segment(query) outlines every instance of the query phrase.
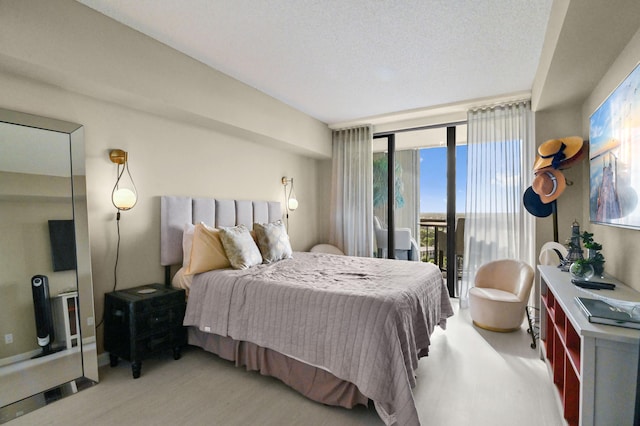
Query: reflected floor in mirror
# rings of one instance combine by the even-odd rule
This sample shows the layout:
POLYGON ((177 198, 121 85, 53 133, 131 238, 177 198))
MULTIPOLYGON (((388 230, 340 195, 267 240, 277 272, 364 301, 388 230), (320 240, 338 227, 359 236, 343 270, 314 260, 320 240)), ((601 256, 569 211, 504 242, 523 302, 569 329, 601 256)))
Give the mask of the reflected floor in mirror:
POLYGON ((42 391, 77 378, 83 376, 82 363, 82 358, 79 347, 74 347, 40 357, 26 360, 5 366, 0 367, 0 400, 3 406, 30 396, 42 391))

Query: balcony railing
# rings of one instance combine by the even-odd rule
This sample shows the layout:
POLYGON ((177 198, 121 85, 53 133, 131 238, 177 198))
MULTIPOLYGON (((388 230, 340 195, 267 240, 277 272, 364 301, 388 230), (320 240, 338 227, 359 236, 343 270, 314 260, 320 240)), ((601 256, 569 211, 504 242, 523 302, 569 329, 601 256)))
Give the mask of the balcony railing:
POLYGON ((424 262, 429 262, 434 263, 442 269, 446 268, 446 250, 442 249, 446 246, 446 232, 447 224, 446 220, 435 220, 433 219, 425 220, 420 219, 420 260, 424 262))

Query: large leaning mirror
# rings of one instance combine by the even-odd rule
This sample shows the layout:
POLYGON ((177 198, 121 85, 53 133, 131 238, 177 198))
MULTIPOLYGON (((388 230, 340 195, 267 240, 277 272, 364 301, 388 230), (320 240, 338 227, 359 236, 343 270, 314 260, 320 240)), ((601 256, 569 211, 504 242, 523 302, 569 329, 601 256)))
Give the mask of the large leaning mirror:
POLYGON ((92 385, 98 381, 98 373, 86 197, 83 128, 77 124, 0 109, 0 241, 0 424, 92 385))

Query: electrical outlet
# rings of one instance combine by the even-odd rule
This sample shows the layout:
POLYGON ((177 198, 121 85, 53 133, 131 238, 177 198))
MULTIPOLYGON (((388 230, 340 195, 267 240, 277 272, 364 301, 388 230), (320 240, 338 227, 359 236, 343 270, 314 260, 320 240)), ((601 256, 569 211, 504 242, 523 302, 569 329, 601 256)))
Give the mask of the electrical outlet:
POLYGON ((13 336, 10 332, 9 334, 5 334, 4 338, 5 340, 5 344, 9 344, 13 343, 13 336))
POLYGON ((91 316, 87 318, 87 325, 90 326, 94 324, 94 318, 95 317, 91 316))

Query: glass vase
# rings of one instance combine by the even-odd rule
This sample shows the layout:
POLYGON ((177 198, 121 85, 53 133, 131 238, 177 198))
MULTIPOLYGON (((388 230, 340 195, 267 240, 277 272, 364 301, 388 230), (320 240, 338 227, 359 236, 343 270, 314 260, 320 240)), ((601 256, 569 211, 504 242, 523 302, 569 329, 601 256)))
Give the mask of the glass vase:
POLYGON ((594 269, 592 265, 588 263, 580 262, 575 262, 570 265, 569 272, 571 277, 575 279, 586 280, 590 279, 594 274, 594 269))

